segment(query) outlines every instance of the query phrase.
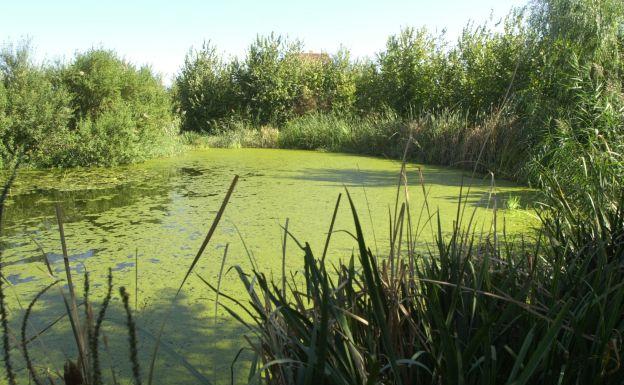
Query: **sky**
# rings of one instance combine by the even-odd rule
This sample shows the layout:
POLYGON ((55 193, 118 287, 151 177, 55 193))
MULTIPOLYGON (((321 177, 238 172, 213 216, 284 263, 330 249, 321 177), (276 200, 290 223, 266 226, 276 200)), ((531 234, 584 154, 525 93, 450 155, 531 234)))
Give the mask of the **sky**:
POLYGON ((150 65, 168 84, 182 66, 185 55, 191 47, 200 47, 204 41, 211 41, 224 56, 242 56, 257 35, 278 34, 303 40, 307 51, 333 53, 342 46, 350 50, 352 57, 371 57, 384 48, 388 36, 399 32, 402 27, 426 27, 435 32, 447 31, 447 39, 454 41, 468 21, 482 22, 492 17, 496 20, 507 14, 512 7, 526 5, 526 0, 308 0, 274 0, 270 1, 252 0, 205 1, 193 0, 71 0, 0 0, 0 44, 14 43, 28 38, 38 60, 70 60, 75 53, 94 47, 113 49, 126 59, 138 65, 150 65))

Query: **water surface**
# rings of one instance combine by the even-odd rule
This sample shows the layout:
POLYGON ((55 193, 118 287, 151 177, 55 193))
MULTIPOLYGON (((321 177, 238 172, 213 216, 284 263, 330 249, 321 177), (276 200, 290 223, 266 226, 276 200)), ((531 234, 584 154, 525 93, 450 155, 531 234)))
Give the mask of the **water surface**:
MULTIPOLYGON (((57 202, 63 207, 68 248, 76 283, 81 288, 84 269, 90 272, 92 298, 97 305, 100 301, 108 268, 113 268, 115 287, 126 286, 134 297, 136 268, 134 260, 138 257, 138 288, 137 313, 144 372, 156 331, 172 297, 202 241, 235 174, 240 175, 240 179, 223 219, 195 272, 216 284, 223 249, 229 244, 228 266, 239 265, 249 271, 249 257, 241 241, 242 237, 261 270, 278 277, 281 271, 282 224, 289 218, 289 230, 301 240, 309 242, 313 251, 321 252, 338 194, 348 188, 360 213, 369 245, 382 253, 387 249, 388 212, 394 210, 400 164, 395 161, 350 155, 284 150, 239 149, 195 150, 175 158, 150 161, 140 165, 116 168, 58 171, 24 171, 19 174, 7 211, 3 236, 5 276, 12 285, 7 295, 16 336, 23 309, 40 289, 52 281, 41 255, 45 252, 55 276, 62 277, 64 269, 54 207, 57 202)), ((158 369, 159 383, 196 383, 201 376, 229 384, 230 364, 239 348, 245 346, 241 336, 245 331, 220 308, 218 323, 214 321, 214 295, 196 276, 191 276, 174 308, 172 319, 166 331, 158 369)), ((498 208, 505 208, 505 200, 518 198, 523 207, 531 191, 504 181, 496 181, 494 191, 490 177, 470 178, 468 174, 446 168, 408 165, 410 203, 414 217, 419 217, 425 192, 428 196, 430 209, 439 213, 443 227, 449 230, 456 217, 459 192, 470 187, 466 209, 468 215, 476 208, 476 222, 488 232, 491 225, 494 192, 498 208), (421 169, 426 182, 424 190, 419 183, 421 169)), ((75 357, 69 325, 63 319, 32 344, 32 351, 41 364, 60 369, 65 355, 75 357)), ((120 349, 111 359, 120 377, 130 374, 126 358, 125 333, 118 294, 115 298, 105 329, 113 350, 120 349)), ((35 308, 29 335, 52 323, 64 311, 58 290, 51 290, 35 308)), ((529 209, 498 210, 499 224, 504 223, 508 233, 513 234, 536 223, 529 209)), ((354 245, 347 233, 336 233, 332 239, 328 261, 348 258, 354 245)), ((244 300, 243 287, 232 270, 223 277, 223 291, 244 300)), ((294 272, 301 268, 302 254, 291 241, 287 246, 286 268, 294 272)), ((353 230, 351 215, 344 200, 336 222, 336 229, 353 230)), ((424 225, 420 240, 423 244, 432 240, 431 230, 424 225)))

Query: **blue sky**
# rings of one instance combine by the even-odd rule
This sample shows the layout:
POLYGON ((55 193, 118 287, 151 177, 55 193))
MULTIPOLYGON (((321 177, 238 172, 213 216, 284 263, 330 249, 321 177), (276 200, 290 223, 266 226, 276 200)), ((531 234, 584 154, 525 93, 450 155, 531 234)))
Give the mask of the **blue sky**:
POLYGON ((268 34, 272 32, 302 39, 307 50, 334 52, 342 45, 349 49, 355 57, 372 56, 384 47, 387 37, 406 26, 425 26, 436 32, 446 28, 448 38, 454 41, 468 20, 485 21, 492 14, 496 18, 503 16, 514 6, 523 6, 527 0, 346 0, 289 0, 262 1, 258 0, 200 1, 166 0, 108 0, 54 1, 0 0, 0 43, 19 41, 25 37, 30 39, 38 60, 69 60, 76 51, 82 51, 95 46, 114 49, 127 59, 137 64, 149 64, 168 81, 178 71, 190 46, 199 47, 204 40, 211 40, 224 55, 242 55, 257 34, 268 34))

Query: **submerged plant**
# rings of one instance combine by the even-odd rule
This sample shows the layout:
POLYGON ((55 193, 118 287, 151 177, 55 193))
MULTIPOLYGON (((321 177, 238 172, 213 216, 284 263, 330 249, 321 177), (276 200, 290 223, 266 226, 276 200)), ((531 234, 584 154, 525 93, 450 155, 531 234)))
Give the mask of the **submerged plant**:
POLYGON ((509 195, 509 196, 505 202, 505 205, 506 209, 511 210, 516 210, 520 208, 521 207, 520 198, 521 197, 515 196, 509 195))

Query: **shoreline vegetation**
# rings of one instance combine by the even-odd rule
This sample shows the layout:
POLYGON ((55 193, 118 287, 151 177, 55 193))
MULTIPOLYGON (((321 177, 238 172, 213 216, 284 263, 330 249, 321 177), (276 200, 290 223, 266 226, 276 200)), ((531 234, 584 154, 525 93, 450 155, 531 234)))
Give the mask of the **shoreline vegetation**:
POLYGON ((24 167, 106 166, 132 163, 184 151, 185 145, 216 147, 277 147, 351 152, 400 158, 408 137, 416 143, 408 156, 411 161, 472 169, 539 187, 542 169, 556 169, 577 182, 582 164, 568 155, 585 151, 620 152, 624 101, 622 85, 624 34, 621 26, 624 6, 616 0, 536 0, 514 10, 502 20, 490 20, 482 24, 468 23, 455 43, 424 29, 407 28, 388 38, 386 48, 373 58, 353 59, 345 48, 333 54, 305 52, 303 42, 274 35, 256 37, 243 58, 226 58, 209 42, 191 51, 169 89, 149 67, 136 67, 110 50, 98 48, 77 54, 70 62, 34 63, 29 44, 5 45, 0 54, 0 158, 5 169, 20 153, 24 167))
MULTIPOLYGON (((272 384, 535 384, 624 384, 623 344, 624 322, 624 5, 620 0, 535 0, 498 23, 469 24, 454 45, 422 29, 406 29, 388 39, 386 49, 373 59, 352 61, 346 49, 332 55, 305 53, 302 43, 273 35, 255 39, 244 58, 224 59, 210 43, 190 52, 172 87, 168 90, 149 68, 136 68, 110 51, 95 49, 78 55, 69 63, 34 65, 27 46, 7 47, 0 54, 0 156, 4 168, 15 171, 20 161, 27 167, 61 167, 126 164, 192 147, 272 147, 351 152, 403 159, 391 220, 389 255, 374 255, 364 238, 359 216, 365 209, 354 205, 348 191, 337 199, 336 210, 350 210, 353 220, 354 253, 332 267, 325 264, 326 248, 320 255, 284 228, 284 243, 295 243, 304 255, 301 278, 274 271, 269 279, 264 272, 233 267, 249 295, 243 301, 219 290, 219 282, 202 281, 221 298, 217 304, 249 330, 246 347, 254 352, 248 382, 272 384), (458 196, 457 216, 451 229, 443 228, 427 202, 409 202, 406 191, 405 163, 412 161, 456 167, 531 184, 541 191, 534 205, 541 227, 537 232, 512 239, 498 225, 495 206, 491 229, 476 228, 466 207, 470 186, 458 196), (419 250, 415 245, 424 226, 438 236, 428 251, 419 250)), ((77 356, 67 358, 62 376, 30 362, 26 332, 29 312, 24 313, 21 342, 8 329, 3 282, 0 278, 0 317, 2 321, 4 374, 9 384, 55 379, 68 385, 114 383, 100 364, 98 331, 113 293, 113 276, 97 317, 90 302, 88 276, 82 293, 72 285, 69 260, 64 252, 68 293, 62 295, 75 339, 77 356), (13 354, 23 354, 27 374, 16 380, 13 354)), ((150 362, 139 362, 130 292, 120 288, 128 335, 128 352, 133 371, 124 375, 136 384, 154 384, 155 360, 167 317, 163 319, 150 362)), ((219 223, 238 180, 235 176, 203 243, 176 292, 176 299, 219 223)), ((0 201, 0 220, 10 189, 13 176, 6 181, 0 201)), ((328 221, 327 246, 331 243, 335 213, 328 221)), ((64 246, 62 211, 56 211, 61 239, 64 246)), ((198 383, 211 383, 201 375, 198 383)))

